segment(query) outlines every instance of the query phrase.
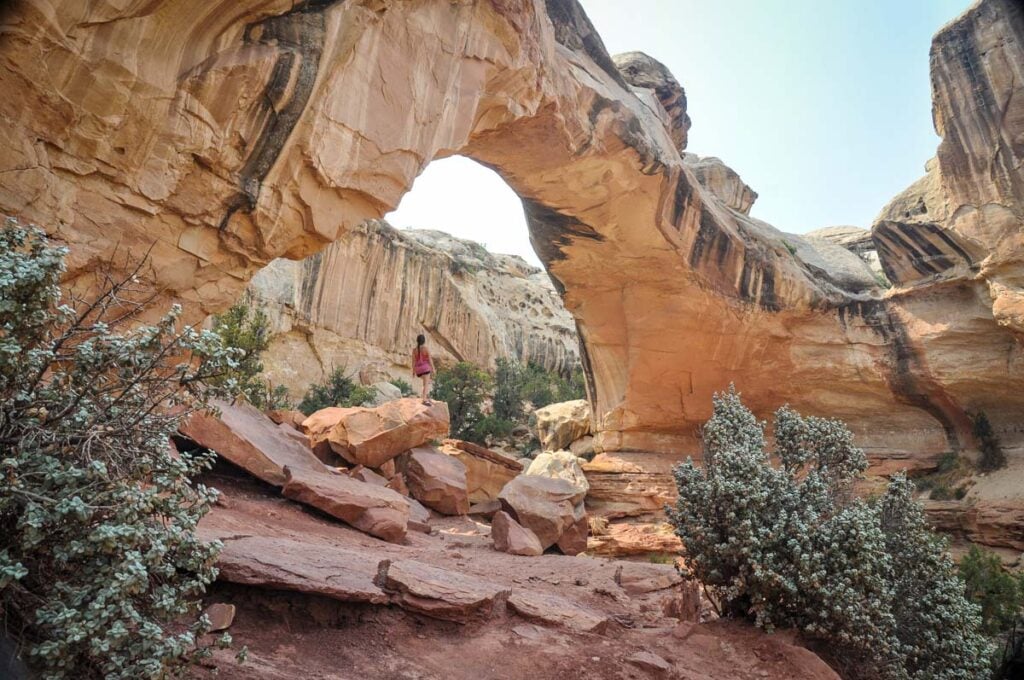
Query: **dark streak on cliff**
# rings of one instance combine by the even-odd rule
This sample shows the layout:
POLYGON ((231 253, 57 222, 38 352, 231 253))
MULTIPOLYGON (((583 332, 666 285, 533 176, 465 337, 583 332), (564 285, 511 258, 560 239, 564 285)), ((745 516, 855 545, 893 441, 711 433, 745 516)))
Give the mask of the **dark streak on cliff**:
MULTIPOLYGON (((592 228, 573 217, 559 212, 530 199, 523 198, 522 201, 530 232, 531 243, 538 256, 549 270, 551 263, 567 258, 562 249, 571 244, 573 240, 580 238, 603 242, 604 238, 592 228)), ((553 276, 552 280, 558 290, 559 294, 564 296, 564 285, 553 276)))
POLYGON ((885 380, 897 401, 921 409, 937 420, 942 427, 950 450, 956 452, 960 451, 971 439, 969 418, 963 409, 932 376, 929 368, 923 357, 911 341, 907 329, 892 311, 886 300, 863 300, 850 302, 837 308, 839 322, 844 330, 862 320, 864 326, 878 335, 889 354, 889 360, 885 364, 889 370, 885 380))
POLYGON ((259 133, 251 147, 239 174, 239 194, 232 200, 220 225, 221 229, 225 228, 233 214, 240 210, 255 209, 262 183, 282 152, 292 131, 304 112, 315 85, 325 38, 325 20, 323 11, 341 0, 304 0, 283 14, 267 18, 246 26, 243 39, 246 44, 273 45, 278 51, 278 56, 259 103, 260 111, 256 118, 262 122, 259 133))

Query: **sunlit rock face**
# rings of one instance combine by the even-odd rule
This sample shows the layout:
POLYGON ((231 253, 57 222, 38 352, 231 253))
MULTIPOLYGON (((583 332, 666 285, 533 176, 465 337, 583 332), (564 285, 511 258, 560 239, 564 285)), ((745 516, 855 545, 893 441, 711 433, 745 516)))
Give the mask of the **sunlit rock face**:
POLYGON ((429 230, 402 231, 376 219, 351 230, 323 251, 301 261, 276 260, 254 278, 248 288, 259 306, 267 311, 275 335, 263 360, 268 378, 298 396, 337 366, 370 382, 397 376, 411 382, 411 353, 417 334, 425 334, 437 362, 467 361, 492 369, 498 357, 534 363, 554 371, 569 372, 579 364, 579 345, 575 324, 545 273, 515 256, 490 254, 479 244, 429 230))
POLYGON ((184 300, 193 319, 231 304, 256 271, 277 257, 304 258, 392 209, 431 159, 461 152, 495 169, 524 200, 533 243, 580 330, 599 447, 696 454, 696 429, 710 414, 711 394, 733 382, 762 416, 786 401, 802 411, 847 419, 873 457, 920 462, 971 443, 966 409, 985 409, 1004 439, 1020 442, 1019 415, 1024 409, 1021 345, 1021 147, 1023 94, 1021 10, 1013 0, 985 0, 938 35, 932 57, 936 124, 943 139, 937 163, 945 212, 934 218, 883 217, 873 233, 883 264, 897 287, 885 293, 857 255, 837 245, 786 235, 744 213, 745 193, 716 193, 681 156, 688 126, 682 89, 649 59, 612 60, 576 1, 507 0, 479 3, 261 0, 95 3, 22 0, 5 9, 0 47, 0 88, 19 95, 0 100, 0 209, 37 221, 72 246, 70 280, 95 270, 116 252, 139 254, 152 247, 148 281, 167 298, 184 300))

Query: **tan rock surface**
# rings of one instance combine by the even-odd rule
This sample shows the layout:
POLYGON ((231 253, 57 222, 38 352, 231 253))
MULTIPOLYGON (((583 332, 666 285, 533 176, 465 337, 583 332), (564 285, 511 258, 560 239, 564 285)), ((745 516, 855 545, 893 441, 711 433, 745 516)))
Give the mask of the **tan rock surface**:
POLYGON ((391 489, 354 479, 341 474, 325 474, 286 470, 288 474, 282 492, 285 497, 316 508, 351 525, 367 534, 392 542, 401 542, 405 537, 410 513, 409 504, 405 498, 391 489))
POLYGON ((565 480, 579 493, 585 496, 589 490, 590 486, 578 459, 574 454, 564 451, 546 451, 539 454, 530 463, 524 474, 565 480))
POLYGON ((497 511, 493 516, 491 523, 491 537, 495 550, 515 555, 528 556, 538 556, 544 553, 538 537, 529 529, 522 526, 507 513, 503 511, 497 511))
MULTIPOLYGON (((233 302, 257 269, 278 257, 304 258, 392 209, 431 159, 460 152, 495 168, 523 198, 533 244, 579 329, 593 404, 598 449, 699 453, 695 431, 710 416, 711 394, 733 382, 762 417, 786 401, 802 412, 844 418, 870 453, 925 456, 973 446, 965 411, 986 410, 998 433, 1016 445, 1023 439, 1015 426, 1024 407, 1021 334, 1024 315, 1021 134, 1021 4, 1015 0, 982 0, 935 36, 931 56, 934 120, 941 139, 936 170, 945 209, 917 220, 884 212, 873 232, 894 290, 864 289, 845 264, 835 277, 814 245, 790 244, 788 236, 738 211, 702 185, 681 155, 686 129, 682 91, 651 61, 619 72, 578 3, 499 3, 401 2, 304 4, 285 2, 82 3, 56 0, 47 4, 19 1, 6 12, 0 55, 0 89, 20 94, 0 101, 0 210, 40 224, 71 246, 67 282, 81 284, 114 253, 152 256, 145 282, 161 292, 158 305, 180 299, 194 321, 233 302)), ((297 366, 316 357, 305 339, 293 338, 297 366)))
POLYGON ((682 552, 683 545, 670 524, 663 523, 622 523, 610 524, 603 534, 589 536, 587 550, 589 554, 613 557, 622 557, 638 555, 676 555, 682 552))
POLYGON ((207 413, 195 413, 182 423, 180 430, 183 434, 269 484, 282 487, 286 480, 285 465, 293 470, 327 474, 330 470, 312 454, 308 447, 281 431, 272 420, 250 405, 242 402, 234 404, 218 400, 212 403, 220 411, 218 416, 207 413))
POLYGON ((415 398, 406 398, 386 403, 378 407, 330 408, 319 410, 302 423, 314 447, 327 441, 333 451, 351 463, 377 468, 405 451, 447 435, 449 426, 448 406, 443 402, 435 401, 429 406, 415 398))
POLYGON ((567 371, 579 362, 577 328, 546 273, 516 257, 489 253, 481 245, 434 231, 395 229, 380 219, 357 226, 323 251, 302 261, 276 260, 254 277, 248 290, 267 309, 273 335, 269 349, 262 358, 268 378, 299 395, 339 364, 374 381, 393 376, 410 381, 410 350, 418 333, 427 335, 435 358, 440 361, 464 360, 492 368, 497 357, 536 363, 552 370, 567 371))
POLYGON ((409 454, 405 472, 410 495, 431 509, 446 515, 464 515, 468 513, 470 505, 467 489, 466 467, 457 458, 445 454, 431 447, 414 448, 409 454))
POLYGON ((573 442, 591 433, 592 416, 590 404, 585 400, 575 400, 566 402, 556 403, 539 409, 535 412, 537 433, 538 438, 544 451, 555 451, 565 449, 573 442))
POLYGON ((523 465, 518 461, 475 444, 458 440, 446 440, 441 448, 443 452, 456 458, 466 467, 466 473, 468 497, 471 505, 495 500, 504 485, 523 470, 523 465))

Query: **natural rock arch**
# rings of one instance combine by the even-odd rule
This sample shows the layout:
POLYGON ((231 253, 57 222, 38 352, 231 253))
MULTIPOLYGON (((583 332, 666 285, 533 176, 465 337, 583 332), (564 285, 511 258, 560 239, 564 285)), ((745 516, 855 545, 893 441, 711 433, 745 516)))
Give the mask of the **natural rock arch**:
MULTIPOLYGON (((534 244, 579 325, 601 447, 694 453, 696 428, 710 413, 710 394, 734 381, 761 413, 788 400, 801 410, 847 418, 870 450, 901 455, 934 454, 970 442, 966 407, 988 410, 997 424, 1009 422, 1024 406, 1006 383, 1020 387, 1021 346, 1013 337, 1015 277, 1002 276, 998 290, 957 270, 942 288, 881 298, 880 291, 852 285, 823 262, 849 264, 846 251, 791 246, 778 231, 745 215, 745 208, 702 187, 681 154, 689 124, 682 90, 658 63, 633 53, 617 67, 574 0, 466 2, 363 0, 129 2, 80 8, 74 0, 20 0, 2 17, 0 87, 25 94, 0 103, 0 209, 37 221, 73 245, 71 279, 97 267, 117 248, 139 253, 154 244, 152 283, 199 314, 228 305, 256 270, 275 257, 304 257, 365 220, 391 210, 429 160, 460 152, 496 169, 524 200, 534 244), (942 348, 962 347, 965 333, 981 361, 969 378, 958 371, 942 348), (996 326, 992 311, 994 298, 1009 306, 996 326)), ((1008 0, 991 0, 989 20, 1019 29, 1019 15, 1008 0)), ((905 255, 889 242, 891 263, 905 255)))

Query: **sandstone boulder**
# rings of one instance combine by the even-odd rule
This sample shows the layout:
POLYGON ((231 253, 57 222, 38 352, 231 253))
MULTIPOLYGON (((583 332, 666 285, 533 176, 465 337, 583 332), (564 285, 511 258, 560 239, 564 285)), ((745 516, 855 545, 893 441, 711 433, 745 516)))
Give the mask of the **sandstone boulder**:
POLYGON ((529 529, 522 526, 507 513, 503 511, 497 511, 493 517, 491 527, 491 536, 494 548, 499 551, 516 555, 531 556, 537 556, 543 554, 543 549, 537 536, 529 529))
POLYGON ((180 425, 181 433, 265 482, 277 486, 285 485, 286 477, 283 467, 287 466, 294 472, 329 473, 329 469, 314 456, 308 447, 284 432, 273 421, 251 405, 241 402, 234 404, 216 399, 212 404, 219 410, 219 415, 203 412, 193 414, 180 425))
POLYGON ((467 488, 470 503, 474 504, 494 500, 504 485, 523 470, 523 465, 514 459, 470 442, 449 439, 444 442, 442 449, 445 453, 461 461, 466 468, 467 488))
POLYGON ((588 549, 589 554, 611 557, 623 557, 641 555, 676 555, 682 552, 682 543, 670 525, 663 522, 657 523, 621 523, 608 525, 601 534, 589 536, 588 549))
POLYGON ((384 381, 379 381, 374 383, 370 386, 374 393, 372 401, 372 406, 379 406, 390 401, 401 399, 403 395, 400 388, 390 382, 384 381))
POLYGON ((573 442, 591 433, 591 409, 588 401, 582 399, 554 404, 538 409, 535 413, 537 433, 543 449, 549 451, 565 449, 573 442))
POLYGON ((571 453, 564 451, 543 452, 536 457, 525 471, 525 475, 531 475, 563 479, 568 482, 584 497, 591 488, 577 457, 571 453))
POLYGON ((266 414, 272 421, 278 424, 286 424, 301 432, 302 430, 302 422, 308 417, 300 411, 292 409, 267 410, 266 414))
POLYGON ((405 498, 391 489, 357 480, 341 474, 322 474, 287 470, 288 476, 282 492, 286 497, 316 508, 347 523, 364 532, 390 542, 401 542, 405 536, 409 519, 409 504, 405 498))
POLYGON ((459 460, 434 449, 425 447, 414 449, 410 452, 406 466, 407 483, 411 496, 437 512, 448 515, 465 515, 470 507, 467 490, 466 468, 459 460))
POLYGON ((383 476, 364 466, 356 466, 347 473, 352 478, 367 483, 382 487, 389 487, 389 480, 383 476))
POLYGON ((565 555, 577 555, 586 551, 588 546, 588 538, 589 526, 588 519, 585 513, 581 512, 583 508, 581 503, 576 509, 576 515, 575 522, 564 530, 556 542, 558 549, 565 555))
POLYGON ((377 407, 329 408, 318 411, 305 420, 303 424, 314 447, 326 441, 332 450, 350 463, 377 468, 401 453, 447 435, 449 426, 448 408, 444 402, 435 401, 428 406, 418 399, 405 398, 386 403, 377 407))
POLYGON ((208 632, 216 632, 224 630, 230 627, 234 620, 236 609, 234 605, 226 603, 214 603, 205 609, 203 613, 210 622, 210 627, 208 632))
POLYGON ((583 508, 582 495, 568 481, 539 476, 521 475, 509 482, 498 495, 503 509, 521 525, 533 531, 540 541, 542 548, 546 549, 557 542, 564 532, 573 528, 586 514, 583 508))

